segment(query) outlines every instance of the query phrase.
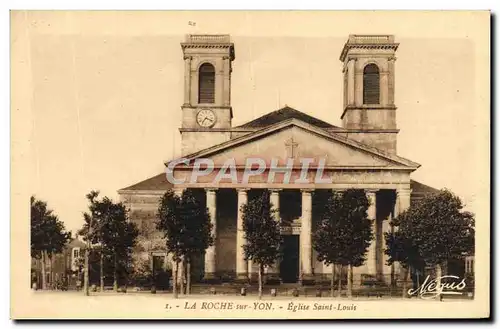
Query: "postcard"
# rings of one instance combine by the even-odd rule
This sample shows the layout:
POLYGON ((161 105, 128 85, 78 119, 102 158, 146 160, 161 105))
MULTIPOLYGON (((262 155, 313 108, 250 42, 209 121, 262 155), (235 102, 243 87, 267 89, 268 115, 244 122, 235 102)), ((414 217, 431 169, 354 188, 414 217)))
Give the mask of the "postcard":
POLYGON ((488 318, 490 314, 490 11, 11 11, 11 192, 11 319, 286 319, 488 318))

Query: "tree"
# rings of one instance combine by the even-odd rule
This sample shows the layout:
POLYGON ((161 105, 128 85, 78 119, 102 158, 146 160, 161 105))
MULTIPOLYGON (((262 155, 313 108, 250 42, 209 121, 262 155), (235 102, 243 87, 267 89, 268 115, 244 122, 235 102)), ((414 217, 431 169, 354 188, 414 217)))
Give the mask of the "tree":
MULTIPOLYGON (((348 266, 348 295, 352 296, 352 268, 363 265, 365 259, 365 255, 372 239, 372 224, 370 219, 368 219, 367 212, 369 206, 369 202, 363 190, 350 189, 343 192, 334 192, 329 199, 322 220, 314 234, 313 242, 313 246, 317 252, 317 259, 322 262, 328 265, 338 264, 342 266, 348 266)), ((334 280, 333 276, 334 266, 332 266, 331 291, 332 297, 334 293, 334 280)), ((341 276, 339 276, 338 288, 340 296, 341 288, 341 276)))
POLYGON ((385 254, 389 256, 387 261, 387 265, 391 265, 397 261, 403 268, 403 297, 406 297, 408 276, 412 268, 422 270, 425 266, 425 262, 419 254, 418 251, 418 247, 413 239, 411 229, 405 228, 400 230, 396 229, 401 226, 401 220, 407 215, 404 213, 397 218, 395 218, 391 224, 394 227, 393 232, 386 232, 384 233, 386 244, 385 254))
POLYGON ((475 223, 474 214, 463 210, 464 205, 458 196, 454 195, 451 191, 445 189, 439 192, 428 195, 419 202, 400 214, 395 222, 397 232, 394 236, 386 235, 387 247, 386 253, 395 260, 400 261, 411 266, 420 262, 436 268, 436 280, 439 287, 442 273, 442 265, 449 260, 462 258, 465 253, 473 252, 475 240, 475 223))
MULTIPOLYGON (((191 281, 190 280, 191 275, 190 271, 192 258, 196 255, 202 254, 206 249, 214 243, 214 238, 211 233, 213 226, 210 221, 210 217, 207 209, 203 208, 201 204, 190 189, 183 190, 182 198, 176 195, 172 190, 168 190, 163 196, 160 201, 158 213, 157 229, 164 233, 166 244, 167 253, 172 254, 172 258, 175 264, 173 271, 173 293, 175 298, 177 298, 177 288, 179 263, 186 263, 187 287, 187 293, 189 293, 191 281)), ((183 278, 181 278, 182 282, 183 287, 183 278)))
POLYGON ((128 274, 128 266, 134 246, 135 246, 139 234, 136 224, 128 220, 128 211, 122 202, 115 203, 110 199, 106 197, 102 199, 101 204, 105 211, 102 213, 100 221, 102 224, 99 226, 101 230, 100 235, 102 238, 102 250, 112 256, 113 260, 113 290, 118 291, 118 285, 119 273, 123 271, 126 274, 128 274))
POLYGON ((126 207, 121 203, 114 203, 110 198, 106 197, 98 199, 99 191, 91 191, 87 196, 89 203, 89 213, 84 214, 85 223, 79 233, 84 236, 84 240, 88 243, 85 253, 86 264, 85 269, 84 286, 85 292, 88 296, 89 281, 88 274, 88 259, 91 248, 97 245, 100 252, 100 260, 101 264, 100 273, 100 281, 101 289, 103 289, 104 257, 109 254, 113 259, 113 276, 114 280, 113 287, 116 292, 118 288, 118 277, 119 269, 127 269, 127 265, 138 235, 138 231, 136 225, 128 220, 128 213, 126 207))
POLYGON ((90 213, 83 213, 84 222, 83 227, 77 232, 83 239, 86 244, 85 250, 84 261, 84 267, 83 290, 85 295, 88 296, 89 294, 89 257, 92 245, 99 242, 99 233, 100 229, 98 226, 98 219, 102 212, 102 210, 97 200, 100 192, 93 190, 85 196, 89 202, 89 209, 90 213))
POLYGON ((183 254, 182 238, 181 235, 184 229, 180 213, 180 198, 170 189, 161 197, 159 204, 158 212, 157 229, 164 233, 164 238, 165 236, 167 254, 171 254, 174 264, 172 272, 173 272, 173 293, 175 299, 178 295, 177 289, 178 271, 178 265, 182 258, 183 254))
POLYGON ((280 232, 280 226, 277 217, 277 211, 269 201, 270 196, 269 191, 265 190, 262 195, 250 201, 246 204, 242 205, 243 222, 243 226, 246 242, 247 243, 243 246, 246 260, 251 260, 258 265, 259 269, 258 275, 259 287, 259 298, 262 298, 262 288, 263 284, 262 279, 264 268, 269 267, 274 265, 276 261, 280 256, 280 250, 282 242, 282 238, 280 232))
POLYGON ((46 202, 38 200, 33 195, 30 199, 31 209, 31 256, 41 260, 42 270, 42 289, 47 289, 46 278, 46 264, 47 258, 52 258, 53 255, 61 252, 68 241, 71 237, 71 232, 66 232, 64 224, 48 207, 46 202))
POLYGON ((207 207, 203 208, 201 203, 196 198, 191 189, 186 189, 183 192, 180 202, 180 211, 179 213, 183 227, 183 234, 181 235, 183 250, 182 250, 186 267, 186 284, 187 294, 190 294, 191 280, 191 265, 194 256, 203 254, 207 248, 214 244, 214 238, 211 233, 213 226, 210 220, 210 216, 207 207))

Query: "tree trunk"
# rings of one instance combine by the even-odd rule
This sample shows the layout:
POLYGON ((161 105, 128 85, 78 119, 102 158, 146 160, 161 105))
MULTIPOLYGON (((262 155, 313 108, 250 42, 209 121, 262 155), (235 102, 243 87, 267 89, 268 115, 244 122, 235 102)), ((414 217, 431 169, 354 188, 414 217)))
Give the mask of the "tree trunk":
POLYGON ((89 248, 90 250, 89 245, 88 243, 87 246, 85 250, 84 271, 84 294, 87 296, 89 296, 89 248))
POLYGON ((341 297, 342 287, 342 265, 339 266, 340 269, 338 277, 338 297, 341 297))
POLYGON ((113 275, 114 279, 113 286, 113 291, 116 292, 118 291, 118 271, 117 269, 118 265, 116 251, 114 254, 114 268, 113 275))
MULTIPOLYGON (((441 284, 442 268, 441 263, 437 263, 436 266, 436 279, 437 289, 441 290, 441 284)), ((438 300, 442 295, 440 294, 438 294, 436 296, 438 300)))
POLYGON ((48 255, 50 266, 50 289, 53 290, 55 289, 54 276, 54 272, 53 267, 54 269, 53 255, 51 254, 48 255))
POLYGON ((185 262, 184 257, 181 259, 180 266, 179 274, 180 278, 180 293, 182 296, 185 292, 185 262))
POLYGON ((104 290, 104 259, 103 250, 101 250, 100 259, 100 291, 103 292, 104 290))
POLYGON ((177 284, 178 276, 178 261, 174 261, 173 273, 172 288, 173 292, 173 296, 174 298, 178 298, 177 284))
POLYGON ((331 297, 334 297, 334 283, 335 277, 334 279, 335 269, 335 264, 331 264, 332 269, 331 276, 332 274, 331 279, 330 285, 331 291, 331 297))
POLYGON ((186 263, 186 294, 189 295, 191 290, 191 262, 190 258, 187 258, 186 263))
POLYGON ((42 251, 41 256, 41 263, 42 281, 42 287, 41 287, 44 291, 47 287, 45 286, 47 285, 46 278, 46 256, 45 251, 42 251))
POLYGON ((409 268, 407 267, 403 267, 403 279, 402 292, 402 296, 404 299, 407 295, 407 283, 409 271, 409 268))
POLYGON ((390 279, 391 281, 391 287, 394 288, 395 284, 395 266, 394 261, 391 265, 390 279))
POLYGON ((348 293, 347 293, 349 298, 352 298, 353 275, 352 266, 350 263, 348 266, 348 274, 347 272, 348 278, 348 293))
POLYGON ((258 281, 259 282, 258 295, 260 300, 262 297, 262 292, 263 288, 262 281, 262 276, 263 268, 262 264, 259 264, 258 281))

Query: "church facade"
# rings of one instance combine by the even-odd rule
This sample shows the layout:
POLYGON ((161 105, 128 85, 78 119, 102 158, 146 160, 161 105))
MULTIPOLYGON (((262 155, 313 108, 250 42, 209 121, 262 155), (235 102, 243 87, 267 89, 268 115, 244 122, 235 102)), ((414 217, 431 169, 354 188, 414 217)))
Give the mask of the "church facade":
POLYGON ((392 35, 350 35, 340 52, 343 80, 343 108, 339 110, 343 126, 338 127, 287 106, 236 127, 232 126, 231 83, 232 64, 235 59, 234 45, 229 35, 188 35, 181 45, 184 58, 184 102, 181 107, 182 121, 180 129, 182 144, 182 163, 165 162, 176 182, 172 183, 165 172, 118 191, 121 199, 131 210, 130 217, 140 227, 142 240, 137 250, 138 257, 157 266, 168 266, 167 257, 160 233, 155 231, 154 224, 159 200, 168 188, 180 193, 186 188, 193 189, 208 209, 214 226, 215 245, 207 249, 205 254, 191 266, 195 280, 232 281, 238 279, 246 280, 257 274, 257 267, 243 258, 245 239, 242 228, 241 206, 266 189, 270 191, 272 205, 279 209, 279 219, 284 242, 283 257, 276 265, 267 269, 268 276, 278 278, 280 282, 298 283, 317 282, 328 278, 336 270, 317 261, 312 239, 313 233, 321 217, 324 205, 331 191, 352 188, 364 190, 371 203, 368 214, 373 224, 374 238, 368 251, 365 264, 354 269, 356 282, 367 276, 385 281, 398 275, 398 268, 387 266, 383 233, 390 230, 390 221, 413 202, 434 189, 412 180, 410 176, 421 165, 397 155, 397 108, 394 102, 395 84, 395 55, 398 45, 392 35), (262 170, 255 170, 245 178, 244 169, 250 158, 259 158, 265 166, 262 170), (200 169, 198 159, 210 160, 213 171, 193 176, 193 169, 200 169), (228 162, 232 164, 237 179, 231 179, 231 175, 215 181, 216 173, 227 169, 228 162), (317 179, 318 168, 323 178, 317 179))

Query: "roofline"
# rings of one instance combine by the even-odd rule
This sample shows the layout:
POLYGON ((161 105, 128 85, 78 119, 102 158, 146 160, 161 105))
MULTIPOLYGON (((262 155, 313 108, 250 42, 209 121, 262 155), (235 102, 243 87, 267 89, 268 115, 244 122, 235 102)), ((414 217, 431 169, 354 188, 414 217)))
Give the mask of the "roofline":
MULTIPOLYGON (((348 138, 332 133, 326 131, 325 129, 317 127, 295 118, 291 118, 268 126, 247 134, 196 152, 190 154, 183 157, 191 160, 205 155, 209 155, 244 142, 253 140, 289 126, 294 125, 322 136, 364 151, 403 165, 414 168, 414 171, 421 166, 421 165, 410 160, 391 154, 385 153, 378 149, 348 138)), ((163 163, 167 165, 173 160, 163 163)))
POLYGON ((161 190, 136 190, 130 189, 124 188, 126 189, 121 189, 116 192, 120 195, 123 194, 163 194, 169 189, 161 190))
MULTIPOLYGON (((289 109, 300 113, 304 115, 312 118, 328 126, 329 127, 321 127, 325 129, 340 128, 340 127, 334 125, 328 122, 318 118, 316 118, 291 106, 286 105, 276 110, 260 116, 250 121, 248 121, 240 125, 235 127, 235 128, 242 129, 260 129, 265 127, 267 126, 247 127, 243 127, 267 116, 271 116, 272 114, 282 110, 289 109)), ((287 120, 282 120, 285 121, 287 120)))

